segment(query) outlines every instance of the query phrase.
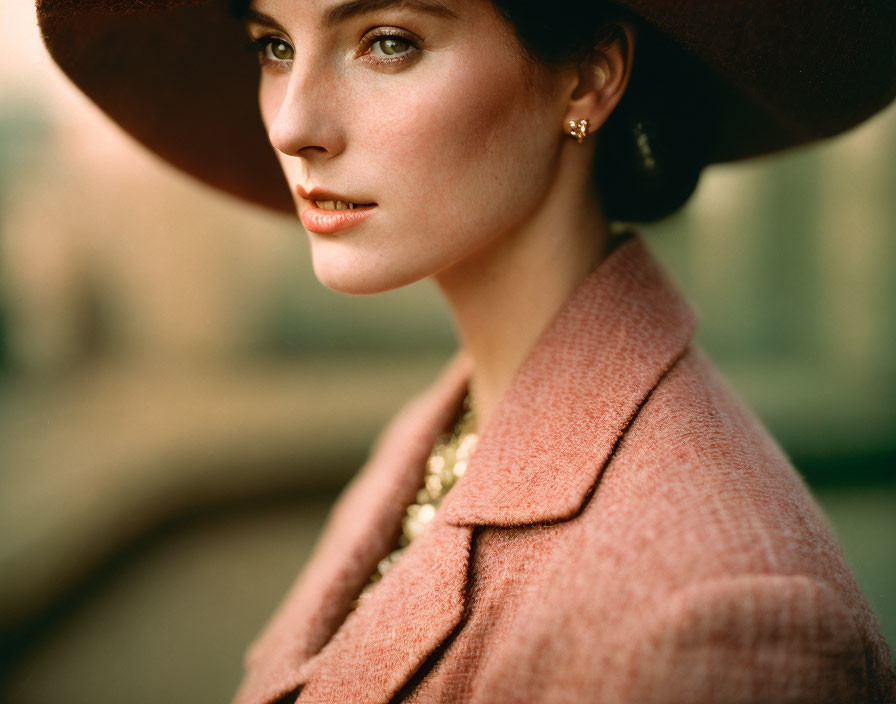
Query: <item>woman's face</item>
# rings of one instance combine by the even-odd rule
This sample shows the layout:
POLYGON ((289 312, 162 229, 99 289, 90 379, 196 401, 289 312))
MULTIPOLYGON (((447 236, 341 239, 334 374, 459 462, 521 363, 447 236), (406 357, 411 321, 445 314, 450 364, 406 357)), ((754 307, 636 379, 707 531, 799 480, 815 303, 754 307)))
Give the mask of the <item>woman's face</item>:
POLYGON ((247 17, 247 29, 261 51, 260 111, 310 240, 315 274, 326 287, 349 293, 371 293, 395 288, 454 267, 473 264, 477 253, 500 238, 506 238, 538 208, 557 167, 565 105, 559 91, 523 58, 514 34, 485 0, 255 0, 247 17), (331 211, 317 207, 314 201, 339 199, 365 207, 331 211))

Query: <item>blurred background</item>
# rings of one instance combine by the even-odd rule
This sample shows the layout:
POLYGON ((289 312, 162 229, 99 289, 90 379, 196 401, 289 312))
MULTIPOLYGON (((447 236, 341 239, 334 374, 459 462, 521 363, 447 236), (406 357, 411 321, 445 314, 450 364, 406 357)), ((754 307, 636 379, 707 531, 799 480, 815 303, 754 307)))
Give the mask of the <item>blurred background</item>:
MULTIPOLYGON (((0 5, 0 362, 0 697, 15 704, 189 701, 197 703, 229 701, 241 674, 241 655, 301 568, 336 493, 362 464, 378 431, 407 399, 428 384, 455 348, 450 319, 429 282, 373 297, 350 297, 324 289, 314 277, 299 222, 227 200, 175 172, 134 144, 66 82, 42 50, 30 0, 11 0, 0 5)), ((893 108, 844 137, 773 159, 707 170, 694 200, 672 219, 641 231, 699 313, 699 341, 789 454, 829 517, 891 644, 896 644, 896 231, 896 113, 893 108)))

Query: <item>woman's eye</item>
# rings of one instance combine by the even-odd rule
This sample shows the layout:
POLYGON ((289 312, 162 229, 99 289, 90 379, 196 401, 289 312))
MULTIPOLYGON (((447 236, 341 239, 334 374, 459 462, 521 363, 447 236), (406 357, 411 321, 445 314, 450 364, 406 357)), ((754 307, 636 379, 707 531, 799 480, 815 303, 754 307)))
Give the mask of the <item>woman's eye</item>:
POLYGON ((269 58, 278 61, 292 61, 294 53, 293 49, 289 44, 282 40, 272 37, 270 37, 265 47, 265 58, 269 58))
POLYGON ((384 35, 376 38, 370 42, 371 54, 376 60, 399 60, 415 52, 417 48, 411 41, 403 37, 396 35, 384 35))
POLYGON ((266 36, 258 39, 252 42, 257 52, 260 63, 272 63, 279 64, 292 61, 294 57, 294 51, 290 44, 280 38, 271 36, 266 36))

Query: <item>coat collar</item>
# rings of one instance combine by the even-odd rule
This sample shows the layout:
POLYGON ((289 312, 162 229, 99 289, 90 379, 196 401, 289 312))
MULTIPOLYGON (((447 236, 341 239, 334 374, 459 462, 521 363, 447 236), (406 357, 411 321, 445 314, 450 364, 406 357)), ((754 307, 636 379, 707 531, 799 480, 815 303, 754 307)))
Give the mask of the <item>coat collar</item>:
POLYGON ((483 524, 509 526, 565 520, 576 515, 592 490, 605 463, 639 407, 659 380, 683 353, 696 330, 696 313, 656 262, 639 236, 631 234, 580 284, 533 346, 482 434, 463 478, 451 489, 442 508, 447 521, 456 525, 483 524))
POLYGON ((597 483, 603 466, 647 395, 685 350, 696 328, 695 313, 651 256, 640 237, 634 234, 622 243, 581 283, 535 343, 484 430, 466 472, 450 491, 429 530, 409 547, 399 562, 338 628, 351 600, 395 537, 405 506, 413 500, 427 455, 438 434, 448 427, 469 383, 473 363, 465 349, 457 352, 431 387, 406 406, 377 443, 368 462, 330 520, 329 527, 303 575, 249 655, 249 673, 237 695, 236 704, 270 704, 302 685, 301 702, 388 702, 461 623, 465 609, 469 557, 475 525, 512 526, 569 519, 577 514, 597 483))

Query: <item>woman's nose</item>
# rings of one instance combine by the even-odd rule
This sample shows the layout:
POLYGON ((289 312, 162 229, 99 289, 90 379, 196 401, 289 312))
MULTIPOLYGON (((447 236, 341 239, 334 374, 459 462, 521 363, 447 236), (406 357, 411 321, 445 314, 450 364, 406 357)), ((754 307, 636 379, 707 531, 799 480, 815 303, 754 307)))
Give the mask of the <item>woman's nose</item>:
POLYGON ((310 71, 302 71, 294 64, 285 93, 269 126, 268 132, 270 142, 275 149, 289 156, 331 158, 344 150, 344 136, 340 130, 338 117, 333 98, 333 81, 323 80, 319 71, 316 76, 310 71))

